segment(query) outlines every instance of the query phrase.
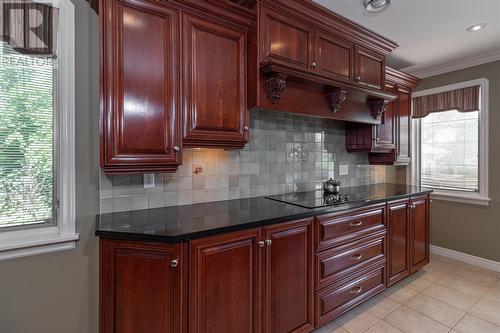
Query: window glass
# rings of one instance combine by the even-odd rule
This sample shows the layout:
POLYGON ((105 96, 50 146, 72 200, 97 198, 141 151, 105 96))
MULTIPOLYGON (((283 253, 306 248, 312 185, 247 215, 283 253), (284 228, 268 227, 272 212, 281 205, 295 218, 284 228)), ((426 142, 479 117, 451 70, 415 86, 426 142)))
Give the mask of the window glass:
POLYGON ((473 192, 479 192, 479 112, 468 112, 464 113, 454 110, 444 112, 432 113, 421 120, 421 185, 429 188, 462 191, 473 192))
POLYGON ((54 60, 49 57, 39 57, 21 54, 15 51, 6 42, 0 42, 0 227, 54 222, 54 129, 54 60))

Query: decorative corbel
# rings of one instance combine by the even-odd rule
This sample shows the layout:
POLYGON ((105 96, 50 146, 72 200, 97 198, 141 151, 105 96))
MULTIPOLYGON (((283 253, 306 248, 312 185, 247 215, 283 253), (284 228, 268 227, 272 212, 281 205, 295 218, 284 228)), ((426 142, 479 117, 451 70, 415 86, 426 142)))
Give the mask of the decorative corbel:
POLYGON ((266 79, 266 88, 267 96, 272 103, 275 104, 279 101, 281 97, 281 93, 282 93, 286 86, 286 83, 287 75, 278 73, 273 75, 266 79))
POLYGON ((344 90, 340 88, 332 88, 329 92, 327 96, 328 97, 329 107, 332 112, 335 113, 339 112, 343 104, 347 98, 347 91, 344 90))
POLYGON ((384 99, 374 99, 368 101, 368 104, 374 118, 377 119, 381 117, 383 115, 387 108, 389 101, 388 101, 384 99))

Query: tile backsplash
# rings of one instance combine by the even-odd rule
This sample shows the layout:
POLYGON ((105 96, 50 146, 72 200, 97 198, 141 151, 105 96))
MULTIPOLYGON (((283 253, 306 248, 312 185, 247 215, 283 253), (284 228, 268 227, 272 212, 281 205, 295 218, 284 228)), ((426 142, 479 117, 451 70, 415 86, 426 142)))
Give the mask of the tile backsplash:
POLYGON ((109 176, 101 171, 100 197, 101 201, 101 213, 124 211, 251 197, 319 189, 323 181, 329 178, 339 179, 343 186, 353 186, 386 182, 386 172, 389 167, 369 165, 367 153, 347 153, 345 149, 345 133, 344 122, 252 109, 250 119, 250 142, 241 150, 228 151, 217 149, 183 149, 183 162, 177 173, 155 174, 155 188, 144 189, 142 174, 109 176), (339 169, 347 170, 347 175, 340 175, 339 169))

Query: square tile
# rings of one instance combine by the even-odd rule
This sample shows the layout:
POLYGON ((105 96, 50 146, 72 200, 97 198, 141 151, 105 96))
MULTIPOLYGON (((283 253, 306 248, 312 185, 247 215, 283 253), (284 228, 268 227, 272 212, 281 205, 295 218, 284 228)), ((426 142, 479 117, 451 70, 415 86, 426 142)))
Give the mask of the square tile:
POLYGON ((457 275, 453 274, 446 277, 438 282, 438 283, 466 294, 475 297, 479 298, 485 295, 489 288, 479 284, 472 282, 457 275))
POLYGON ((439 301, 423 294, 419 294, 406 303, 405 305, 411 309, 423 314, 440 323, 449 327, 453 327, 465 314, 465 312, 449 305, 445 303, 439 301))
POLYGON ((377 323, 371 327, 366 331, 364 332, 369 333, 403 333, 402 331, 382 320, 377 323))
POLYGON ((479 318, 483 319, 492 323, 500 327, 500 304, 489 303, 482 300, 473 306, 469 313, 479 318))
POLYGON ((360 333, 366 331, 370 327, 380 320, 379 318, 367 311, 360 307, 357 307, 344 314, 335 320, 337 324, 346 330, 351 333, 360 333))
POLYGON ((447 332, 451 329, 403 305, 397 309, 386 317, 384 321, 388 322, 391 325, 405 332, 410 333, 443 333, 447 332))
POLYGON ((468 311, 478 300, 478 298, 462 293, 453 289, 448 288, 440 284, 437 283, 432 285, 423 291, 423 294, 429 296, 447 304, 455 307, 464 311, 468 311))
POLYGON ((383 294, 380 294, 367 301, 362 304, 361 307, 366 310, 378 317, 383 318, 399 307, 401 304, 397 302, 383 294))
POLYGON ((413 289, 406 286, 400 284, 396 284, 387 289, 383 292, 383 294, 395 301, 399 303, 403 304, 405 303, 418 294, 418 292, 413 289))
POLYGON ((466 314, 453 329, 457 332, 464 333, 500 333, 500 327, 495 325, 494 324, 484 320, 476 317, 469 314, 466 314))

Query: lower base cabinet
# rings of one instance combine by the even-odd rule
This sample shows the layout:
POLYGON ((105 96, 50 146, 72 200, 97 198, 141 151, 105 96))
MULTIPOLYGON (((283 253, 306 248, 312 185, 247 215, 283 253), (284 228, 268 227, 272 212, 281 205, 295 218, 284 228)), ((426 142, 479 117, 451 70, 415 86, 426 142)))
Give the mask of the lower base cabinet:
POLYGON ((177 245, 100 239, 100 333, 107 333, 288 333, 311 332, 424 266, 429 260, 429 195, 423 195, 314 218, 281 223, 266 227, 245 230, 202 238, 177 245))
POLYGON ((137 333, 141 332, 156 333, 176 333, 185 331, 183 316, 185 300, 185 293, 183 280, 184 260, 182 256, 182 244, 171 246, 170 245, 101 239, 100 244, 100 333, 137 333))
POLYGON ((191 241, 190 249, 191 273, 189 307, 190 311, 189 332, 196 333, 246 332, 250 333, 261 332, 277 333, 300 332, 308 332, 314 330, 313 295, 313 260, 312 219, 285 223, 260 229, 248 230, 191 241))

